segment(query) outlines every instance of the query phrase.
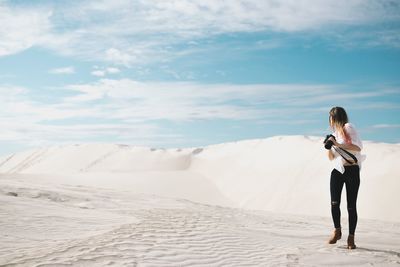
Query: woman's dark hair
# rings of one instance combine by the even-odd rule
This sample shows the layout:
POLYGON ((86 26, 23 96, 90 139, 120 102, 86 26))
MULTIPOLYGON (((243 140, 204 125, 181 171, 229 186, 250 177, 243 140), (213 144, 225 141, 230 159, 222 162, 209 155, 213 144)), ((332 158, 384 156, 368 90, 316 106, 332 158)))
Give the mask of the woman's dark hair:
POLYGON ((346 112, 344 108, 340 107, 334 107, 330 110, 329 114, 330 114, 329 120, 331 127, 335 130, 341 135, 343 136, 346 142, 351 142, 349 135, 346 132, 344 126, 348 121, 348 117, 346 112))
POLYGON ((330 111, 329 113, 332 120, 332 124, 337 125, 343 127, 347 122, 348 124, 348 117, 346 111, 341 107, 333 107, 330 111))

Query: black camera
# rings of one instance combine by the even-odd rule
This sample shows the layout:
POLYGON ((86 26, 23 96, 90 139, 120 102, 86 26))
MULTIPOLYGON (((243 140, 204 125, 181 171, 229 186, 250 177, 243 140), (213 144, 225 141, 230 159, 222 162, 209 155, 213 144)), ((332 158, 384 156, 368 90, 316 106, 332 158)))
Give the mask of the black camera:
POLYGON ((332 134, 328 134, 330 135, 327 135, 323 143, 326 145, 324 145, 325 149, 330 150, 333 144, 333 141, 331 140, 327 140, 331 137, 336 140, 335 136, 332 135, 332 134))

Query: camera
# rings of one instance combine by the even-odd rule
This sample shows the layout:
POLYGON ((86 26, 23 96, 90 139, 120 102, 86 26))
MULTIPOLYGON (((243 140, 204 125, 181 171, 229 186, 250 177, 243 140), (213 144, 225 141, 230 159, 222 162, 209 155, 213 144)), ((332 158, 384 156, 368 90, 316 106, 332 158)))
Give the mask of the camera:
POLYGON ((333 141, 329 140, 327 140, 331 137, 336 140, 335 136, 332 135, 332 134, 328 134, 330 135, 327 135, 323 143, 326 145, 324 145, 325 149, 330 150, 333 144, 333 141))

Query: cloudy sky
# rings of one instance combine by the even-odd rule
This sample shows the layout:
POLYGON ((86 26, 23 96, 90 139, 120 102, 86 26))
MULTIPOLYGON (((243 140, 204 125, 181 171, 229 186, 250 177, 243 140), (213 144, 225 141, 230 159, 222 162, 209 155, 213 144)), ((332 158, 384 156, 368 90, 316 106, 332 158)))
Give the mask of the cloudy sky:
POLYGON ((36 1, 0 0, 0 155, 35 147, 57 144, 94 142, 120 143, 158 147, 188 147, 279 135, 311 135, 322 136, 328 133, 328 112, 333 105, 345 107, 364 140, 395 143, 400 141, 400 1, 392 0, 220 0, 182 0, 36 1))

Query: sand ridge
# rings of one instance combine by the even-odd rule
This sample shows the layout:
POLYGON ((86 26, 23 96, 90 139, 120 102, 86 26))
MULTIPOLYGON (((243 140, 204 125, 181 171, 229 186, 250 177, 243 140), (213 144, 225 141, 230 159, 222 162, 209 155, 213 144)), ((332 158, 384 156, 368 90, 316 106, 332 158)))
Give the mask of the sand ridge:
MULTIPOLYGON (((360 224, 359 250, 352 252, 346 250, 343 241, 333 247, 325 244, 330 226, 329 218, 271 213, 263 211, 255 211, 202 204, 183 199, 164 198, 153 195, 133 194, 116 190, 76 186, 59 185, 55 188, 46 184, 31 184, 27 188, 24 179, 10 183, 11 177, 7 178, 3 176, 0 180, 1 185, 10 184, 5 191, 18 193, 18 197, 6 195, 4 191, 0 194, 0 200, 15 213, 6 220, 0 222, 1 228, 7 230, 0 235, 1 247, 0 265, 11 266, 259 266, 280 266, 284 265, 311 266, 329 263, 353 264, 359 266, 381 265, 386 266, 400 264, 400 253, 395 249, 400 239, 400 224, 392 224, 375 221, 365 221, 360 224), (42 196, 62 195, 63 200, 52 197, 37 197, 38 192, 42 196), (18 221, 22 214, 28 221, 28 225, 18 221)), ((5 216, 3 207, 1 217, 5 216)))

